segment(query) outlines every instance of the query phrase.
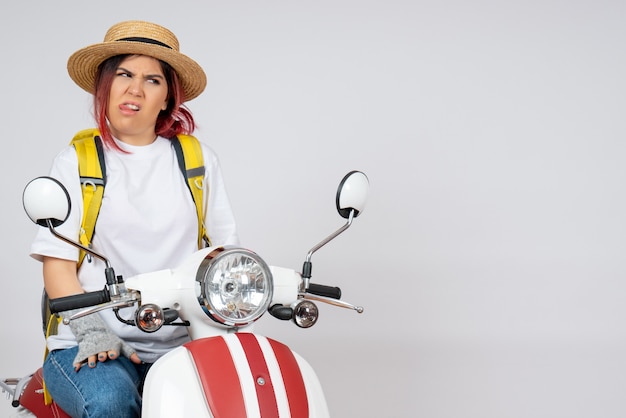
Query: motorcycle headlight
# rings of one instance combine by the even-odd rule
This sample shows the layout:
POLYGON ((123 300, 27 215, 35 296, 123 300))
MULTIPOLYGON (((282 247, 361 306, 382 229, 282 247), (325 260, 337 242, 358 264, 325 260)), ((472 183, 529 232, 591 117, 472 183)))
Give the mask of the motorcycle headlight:
POLYGON ((219 247, 208 254, 201 263, 196 276, 196 280, 198 284, 198 300, 207 315, 217 322, 229 326, 240 327, 254 322, 264 314, 272 300, 273 286, 273 280, 271 272, 266 263, 254 252, 240 248, 228 247, 219 247))

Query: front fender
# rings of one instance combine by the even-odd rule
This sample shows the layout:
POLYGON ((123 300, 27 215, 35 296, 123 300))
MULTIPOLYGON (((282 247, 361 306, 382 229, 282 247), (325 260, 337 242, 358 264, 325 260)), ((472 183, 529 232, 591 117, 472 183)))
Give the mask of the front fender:
POLYGON ((148 373, 144 387, 142 417, 264 417, 328 417, 329 413, 319 379, 311 367, 304 359, 280 342, 250 333, 238 333, 192 341, 168 353, 156 362, 148 373))

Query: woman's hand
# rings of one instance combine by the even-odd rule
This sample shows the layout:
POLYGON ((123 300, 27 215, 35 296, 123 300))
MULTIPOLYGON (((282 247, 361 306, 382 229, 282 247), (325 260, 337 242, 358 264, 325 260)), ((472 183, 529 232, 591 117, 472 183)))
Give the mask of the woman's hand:
MULTIPOLYGON (((96 366, 96 361, 100 362, 104 362, 108 360, 114 360, 118 358, 119 353, 115 350, 111 350, 104 352, 100 352, 97 356, 95 355, 88 357, 87 362, 88 367, 95 368, 96 366)), ((129 358, 133 363, 138 364, 142 363, 140 359, 136 353, 132 353, 129 358)), ((80 367, 83 363, 77 366, 77 372, 80 367)))
MULTIPOLYGON (((135 363, 141 362, 134 349, 126 343, 119 337, 111 331, 98 314, 92 314, 70 320, 69 325, 76 338, 79 348, 73 364, 76 371, 79 371, 82 366, 86 365, 91 368, 96 367, 98 361, 103 362, 109 360, 115 360, 121 355, 125 356, 135 363)), ((79 310, 65 311, 61 315, 67 318, 79 310)))

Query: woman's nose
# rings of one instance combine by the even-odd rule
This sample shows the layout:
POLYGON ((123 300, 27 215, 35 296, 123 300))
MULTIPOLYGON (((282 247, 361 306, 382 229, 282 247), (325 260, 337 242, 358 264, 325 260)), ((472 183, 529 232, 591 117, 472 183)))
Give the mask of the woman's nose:
POLYGON ((141 83, 137 80, 133 80, 129 86, 128 89, 128 93, 129 93, 134 96, 140 96, 142 92, 141 85, 141 83))

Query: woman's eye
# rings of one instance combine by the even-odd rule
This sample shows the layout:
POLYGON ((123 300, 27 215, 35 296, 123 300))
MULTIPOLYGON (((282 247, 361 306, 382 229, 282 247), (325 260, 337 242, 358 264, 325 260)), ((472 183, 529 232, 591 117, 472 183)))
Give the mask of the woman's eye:
POLYGON ((131 77, 131 75, 129 73, 125 72, 121 72, 117 73, 117 76, 126 77, 131 77))
POLYGON ((159 85, 161 84, 161 81, 158 79, 149 79, 148 82, 152 84, 159 85))

